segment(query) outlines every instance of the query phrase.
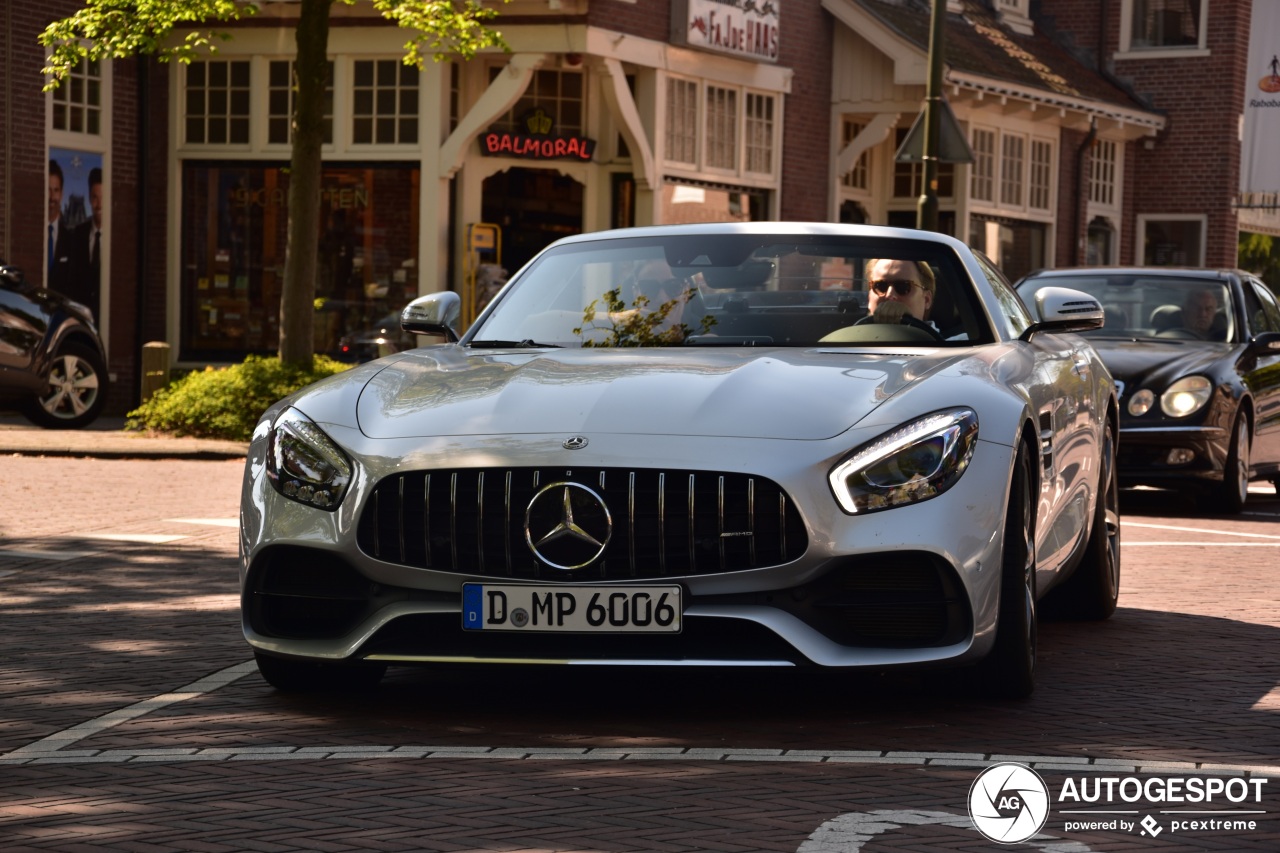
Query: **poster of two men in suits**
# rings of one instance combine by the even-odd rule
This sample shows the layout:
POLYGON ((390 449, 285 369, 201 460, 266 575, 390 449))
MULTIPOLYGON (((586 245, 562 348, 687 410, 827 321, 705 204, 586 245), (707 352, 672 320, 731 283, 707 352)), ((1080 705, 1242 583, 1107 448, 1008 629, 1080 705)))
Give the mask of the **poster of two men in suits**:
POLYGON ((49 160, 46 286, 88 307, 97 322, 101 323, 102 259, 105 247, 104 219, 105 205, 101 154, 51 147, 49 160))

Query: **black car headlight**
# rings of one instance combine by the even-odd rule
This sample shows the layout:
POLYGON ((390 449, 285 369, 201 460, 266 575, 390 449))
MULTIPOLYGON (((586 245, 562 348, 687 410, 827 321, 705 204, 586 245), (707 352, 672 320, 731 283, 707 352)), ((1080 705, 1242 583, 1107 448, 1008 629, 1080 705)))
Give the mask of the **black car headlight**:
POLYGON ((1160 397, 1161 410, 1169 417, 1184 417, 1199 411, 1211 398, 1214 384, 1204 376, 1194 375, 1180 379, 1172 384, 1160 397))
POLYGON ((890 431, 856 450, 829 473, 829 482, 836 498, 843 510, 850 514, 866 513, 927 500, 943 493, 956 483, 967 467, 972 457, 977 438, 978 424, 976 413, 968 409, 952 409, 928 415, 890 431))
POLYGON ((331 511, 338 507, 351 480, 352 466, 347 457, 317 425, 294 408, 289 408, 278 417, 269 432, 266 465, 268 477, 276 490, 287 498, 318 508, 331 511))

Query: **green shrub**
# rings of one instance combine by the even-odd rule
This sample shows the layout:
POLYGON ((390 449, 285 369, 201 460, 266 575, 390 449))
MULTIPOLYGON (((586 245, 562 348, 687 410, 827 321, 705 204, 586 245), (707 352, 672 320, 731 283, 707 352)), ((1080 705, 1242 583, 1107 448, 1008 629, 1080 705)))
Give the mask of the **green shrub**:
POLYGON ((187 436, 248 441, 259 418, 268 407, 285 396, 320 379, 342 371, 352 366, 317 355, 310 370, 285 365, 276 357, 249 356, 243 363, 221 368, 210 367, 189 373, 164 388, 128 415, 127 428, 187 436))

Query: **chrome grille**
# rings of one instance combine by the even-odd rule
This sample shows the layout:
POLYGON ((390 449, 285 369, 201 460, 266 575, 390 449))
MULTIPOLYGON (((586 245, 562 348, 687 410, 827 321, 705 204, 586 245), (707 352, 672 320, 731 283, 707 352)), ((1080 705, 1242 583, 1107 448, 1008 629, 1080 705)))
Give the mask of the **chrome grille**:
POLYGON ((729 572, 782 564, 798 558, 807 547, 807 535, 798 511, 780 486, 766 479, 736 473, 610 468, 516 468, 405 472, 380 480, 364 508, 357 531, 357 543, 366 554, 382 561, 436 570, 502 578, 573 581, 648 578, 729 572), (573 571, 552 568, 536 558, 525 539, 525 510, 542 485, 567 481, 591 488, 603 498, 613 519, 613 533, 602 556, 590 565, 573 571))

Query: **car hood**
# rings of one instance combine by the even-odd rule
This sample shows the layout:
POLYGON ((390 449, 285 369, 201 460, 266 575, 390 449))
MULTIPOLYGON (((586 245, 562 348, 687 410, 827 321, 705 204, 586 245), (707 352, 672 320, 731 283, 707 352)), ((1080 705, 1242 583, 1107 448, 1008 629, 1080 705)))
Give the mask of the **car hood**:
POLYGON ((1196 373, 1211 374, 1213 366, 1233 350, 1236 345, 1208 342, 1090 339, 1092 344, 1114 377, 1133 388, 1144 387, 1160 390, 1180 377, 1196 373))
POLYGON ((361 391, 357 407, 358 428, 370 438, 387 439, 438 436, 561 433, 654 434, 820 440, 847 430, 893 396, 961 357, 954 351, 859 352, 845 349, 743 349, 594 350, 590 349, 473 351, 459 346, 443 346, 404 353, 376 372, 361 391))

